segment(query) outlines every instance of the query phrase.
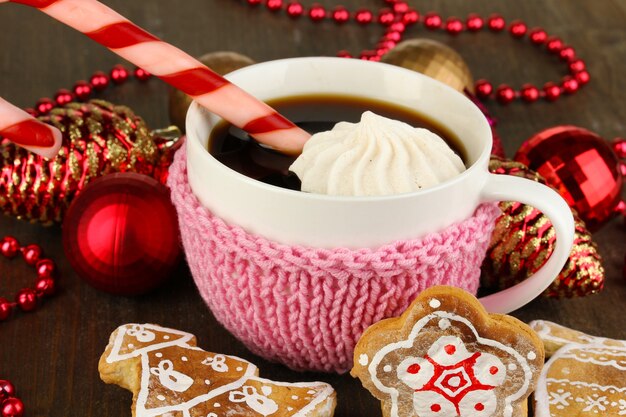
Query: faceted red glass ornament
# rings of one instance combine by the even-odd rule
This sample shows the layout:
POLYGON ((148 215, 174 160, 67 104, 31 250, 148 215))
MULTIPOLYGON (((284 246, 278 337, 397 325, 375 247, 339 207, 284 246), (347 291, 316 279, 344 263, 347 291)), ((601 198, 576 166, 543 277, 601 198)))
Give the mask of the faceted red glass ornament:
POLYGON ((523 143, 513 159, 524 164, 544 177, 549 185, 553 186, 569 204, 575 209, 591 231, 596 230, 614 214, 614 209, 619 201, 623 179, 618 170, 618 159, 607 142, 597 135, 585 129, 573 126, 557 126, 540 132, 523 143))
POLYGON ((71 204, 63 224, 63 243, 66 256, 78 275, 97 289, 114 294, 129 295, 144 293, 157 287, 167 279, 179 261, 181 253, 176 212, 170 201, 169 190, 157 181, 147 176, 134 173, 115 173, 99 178, 88 185, 71 204))

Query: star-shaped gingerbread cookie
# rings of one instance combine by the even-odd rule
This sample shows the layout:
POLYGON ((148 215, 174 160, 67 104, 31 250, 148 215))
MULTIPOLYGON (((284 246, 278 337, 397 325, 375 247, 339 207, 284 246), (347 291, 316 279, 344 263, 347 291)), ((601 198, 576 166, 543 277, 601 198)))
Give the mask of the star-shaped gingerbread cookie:
POLYGON ((497 314, 488 314, 475 297, 465 291, 451 287, 440 286, 424 290, 399 318, 386 319, 371 326, 364 332, 355 349, 354 366, 351 372, 382 404, 383 416, 391 417, 521 417, 526 415, 527 398, 533 391, 544 361, 543 343, 528 326, 513 317, 497 314))

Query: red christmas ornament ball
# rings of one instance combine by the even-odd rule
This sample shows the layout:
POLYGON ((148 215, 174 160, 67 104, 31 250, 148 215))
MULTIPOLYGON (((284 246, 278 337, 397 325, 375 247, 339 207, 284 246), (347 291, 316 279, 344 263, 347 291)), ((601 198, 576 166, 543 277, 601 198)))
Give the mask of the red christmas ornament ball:
POLYGON ((24 415, 24 407, 22 401, 17 398, 9 398, 3 401, 0 410, 0 415, 3 417, 20 417, 24 415))
POLYGON ((1 400, 7 397, 12 397, 16 395, 15 387, 14 386, 10 381, 6 380, 0 380, 0 400, 1 400))
MULTIPOLYGON (((0 297, 0 321, 6 320, 11 314, 12 310, 12 306, 9 300, 5 299, 7 298, 0 297)), ((0 399, 2 398, 0 394, 0 399)))
POLYGON ((619 201, 623 179, 618 169, 618 159, 607 142, 597 135, 583 128, 572 126, 557 126, 540 132, 523 143, 514 158, 545 178, 548 184, 555 188, 571 207, 575 209, 591 231, 596 230, 612 216, 619 201))
POLYGON ((171 203, 168 189, 153 178, 135 173, 115 173, 100 178, 89 184, 73 202, 68 211, 63 226, 63 243, 66 256, 77 274, 94 287, 105 292, 122 295, 133 295, 147 292, 161 285, 170 275, 178 263, 181 254, 176 213, 171 203))

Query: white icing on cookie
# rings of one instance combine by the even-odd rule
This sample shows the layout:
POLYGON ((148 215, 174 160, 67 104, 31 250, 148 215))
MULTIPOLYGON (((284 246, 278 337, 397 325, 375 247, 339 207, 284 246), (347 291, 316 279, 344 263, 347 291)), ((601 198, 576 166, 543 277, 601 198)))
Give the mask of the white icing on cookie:
POLYGON ((430 307, 435 309, 440 307, 441 306, 441 302, 437 299, 433 299, 435 298, 431 299, 429 303, 430 307))
MULTIPOLYGON (((235 402, 243 402, 253 410, 262 415, 273 415, 275 401, 269 397, 273 391, 270 385, 304 388, 317 395, 304 407, 291 416, 296 417, 305 417, 319 406, 330 413, 334 403, 333 396, 334 391, 330 385, 318 382, 306 383, 282 383, 256 377, 257 370, 256 366, 240 358, 218 354, 213 355, 187 343, 193 338, 192 334, 148 324, 143 325, 130 324, 119 327, 115 334, 111 351, 105 361, 111 363, 126 360, 132 357, 140 356, 141 362, 141 376, 140 389, 137 395, 135 410, 135 417, 155 417, 180 412, 185 417, 190 417, 190 409, 226 393, 232 394, 238 392, 235 402), (175 365, 168 359, 158 361, 158 365, 151 367, 149 353, 161 359, 163 355, 160 351, 174 346, 186 349, 190 353, 184 357, 190 362, 198 360, 198 367, 207 366, 217 372, 225 372, 228 368, 227 359, 238 363, 237 372, 241 374, 229 383, 214 388, 206 393, 178 404, 162 406, 154 405, 147 407, 151 377, 156 377, 162 386, 181 395, 194 383, 193 378, 175 369, 175 365), (136 338, 140 337, 146 340, 150 338, 149 334, 155 336, 151 341, 162 340, 166 341, 138 348, 130 352, 119 353, 126 337, 136 338), (256 392, 256 388, 245 383, 254 382, 261 385, 261 393, 256 392), (198 352, 202 352, 203 360, 196 359, 198 352), (167 332, 168 338, 158 335, 167 332)), ((209 379, 199 379, 198 382, 204 386, 212 384, 209 379)), ((212 405, 216 408, 223 406, 218 401, 212 405)), ((209 417, 217 414, 209 412, 209 417)), ((161 393, 156 398, 160 400, 161 393)))
MULTIPOLYGON (((375 354, 368 367, 372 381, 378 390, 389 395, 391 404, 390 417, 398 417, 398 402, 399 392, 396 388, 385 386, 380 380, 377 375, 378 366, 388 353, 400 349, 406 349, 411 348, 416 337, 423 329, 433 321, 436 326, 443 319, 448 320, 452 325, 456 322, 468 327, 471 331, 477 343, 495 348, 504 352, 515 361, 515 366, 523 372, 523 378, 519 383, 519 389, 503 399, 502 417, 511 417, 513 410, 512 404, 526 394, 530 385, 532 377, 532 372, 526 358, 513 348, 497 341, 481 337, 471 322, 464 317, 446 311, 435 311, 416 322, 406 340, 388 344, 375 354)), ((451 366, 471 360, 474 356, 478 357, 487 353, 469 353, 461 339, 455 336, 441 336, 428 350, 428 355, 432 357, 433 361, 441 366, 447 365, 451 366)), ((432 383, 442 392, 449 393, 460 393, 460 387, 466 386, 471 377, 463 367, 457 366, 455 370, 445 371, 432 383)), ((426 406, 419 405, 415 399, 417 394, 422 400, 432 393, 438 394, 434 390, 414 393, 414 406, 421 410, 422 414, 416 409, 416 413, 420 416, 443 416, 442 411, 450 405, 456 414, 455 404, 447 400, 449 404, 438 404, 441 410, 435 413, 426 406)), ((492 355, 486 357, 485 362, 482 366, 495 366, 500 373, 505 374, 505 365, 498 359, 499 363, 492 362, 492 355)), ((486 378, 481 369, 474 374, 479 374, 486 378)), ((487 401, 482 405, 486 408, 491 403, 487 401)), ((474 391, 478 391, 478 386, 473 384, 474 391)), ((497 381, 505 377, 497 377, 497 381)))
POLYGON ((369 359, 367 354, 361 354, 359 357, 359 364, 363 366, 367 366, 369 359))
MULTIPOLYGON (((625 368, 620 363, 619 358, 626 357, 626 348, 610 347, 600 343, 590 345, 570 343, 564 346, 555 353, 545 365, 540 375, 534 396, 536 404, 535 417, 552 417, 551 409, 564 410, 565 414, 569 408, 579 410, 581 416, 591 415, 606 416, 619 416, 626 415, 626 377, 625 368), (595 378, 601 378, 601 373, 585 375, 591 379, 586 381, 573 380, 564 378, 547 377, 554 365, 564 360, 573 361, 572 366, 576 366, 576 362, 592 364, 598 366, 600 371, 601 367, 613 368, 618 371, 609 371, 615 375, 625 375, 621 380, 617 380, 618 385, 607 384, 603 385, 596 382, 595 378), (615 401, 608 401, 607 395, 618 395, 622 397, 615 401), (604 354, 619 359, 599 358, 594 358, 594 356, 604 354)), ((568 374, 563 367, 559 373, 568 374)))
POLYGON ((539 335, 542 340, 563 345, 571 343, 588 344, 599 344, 620 347, 626 347, 626 340, 620 340, 588 335, 576 330, 571 329, 549 321, 543 320, 534 320, 529 323, 529 326, 539 335), (552 333, 552 329, 560 329, 565 333, 571 333, 571 337, 567 339, 565 338, 559 337, 552 333))
POLYGON ((428 361, 427 359, 414 357, 407 357, 399 364, 396 371, 398 379, 400 380, 414 390, 422 389, 421 388, 428 383, 433 376, 435 371, 433 364, 428 361))

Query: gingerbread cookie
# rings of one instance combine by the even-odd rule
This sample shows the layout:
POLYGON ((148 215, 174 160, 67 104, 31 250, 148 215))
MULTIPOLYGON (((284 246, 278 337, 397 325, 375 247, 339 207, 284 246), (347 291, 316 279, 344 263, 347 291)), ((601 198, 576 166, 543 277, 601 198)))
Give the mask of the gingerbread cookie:
POLYGON ((585 344, 600 344, 608 346, 621 347, 626 347, 626 341, 622 340, 618 340, 589 335, 582 332, 565 327, 549 321, 540 320, 536 320, 529 323, 529 325, 539 336, 543 342, 546 353, 546 357, 550 357, 559 349, 565 345, 570 343, 585 344))
POLYGON ((533 390, 544 360, 544 354, 542 342, 527 325, 509 316, 487 313, 481 304, 470 294, 457 288, 440 286, 424 290, 400 317, 383 320, 368 328, 357 343, 351 375, 361 379, 362 384, 381 401, 384 417, 520 417, 526 415, 526 399, 533 390))
POLYGON ((180 417, 261 416, 284 417, 291 416, 308 417, 333 415, 336 402, 335 392, 331 386, 323 382, 301 383, 285 383, 259 378, 257 366, 240 358, 207 352, 197 347, 195 337, 191 334, 150 324, 125 324, 113 332, 99 363, 100 376, 104 382, 116 384, 133 392, 132 417, 180 417))
POLYGON ((626 416, 626 348, 609 346, 602 344, 569 344, 558 350, 546 364, 540 376, 534 396, 535 417, 593 417, 597 416, 610 417, 626 416))

